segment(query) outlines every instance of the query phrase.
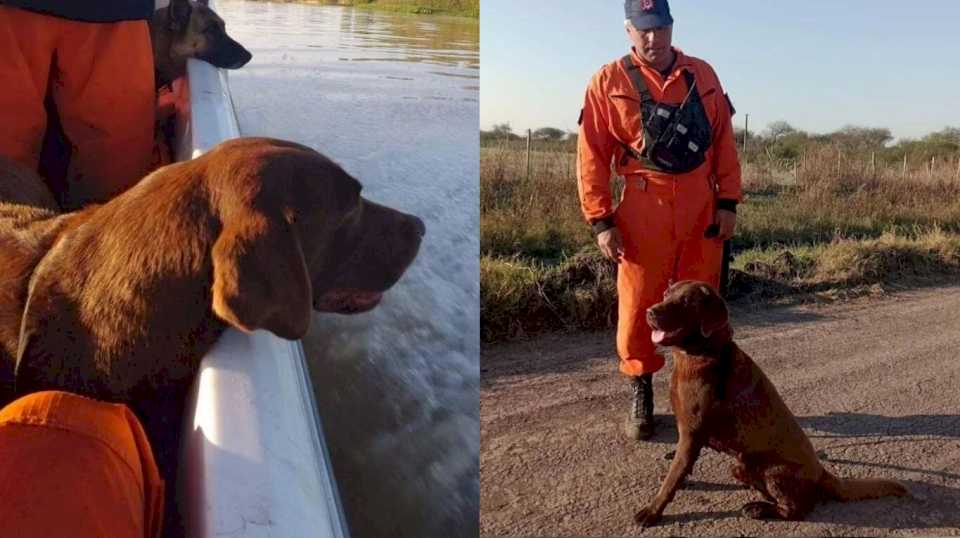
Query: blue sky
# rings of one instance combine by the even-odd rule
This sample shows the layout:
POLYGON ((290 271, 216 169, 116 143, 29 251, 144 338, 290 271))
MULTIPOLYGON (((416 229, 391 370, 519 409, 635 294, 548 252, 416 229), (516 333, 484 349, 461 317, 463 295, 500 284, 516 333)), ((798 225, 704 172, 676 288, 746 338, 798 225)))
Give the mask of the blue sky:
MULTIPOLYGON (((736 124, 741 127, 748 112, 751 132, 782 119, 799 129, 823 134, 847 125, 889 128, 895 137, 916 138, 949 125, 960 127, 960 0, 749 1, 672 0, 674 46, 712 63, 737 109, 736 124)), ((480 121, 482 130, 507 121, 515 131, 548 126, 574 131, 585 88, 590 76, 606 63, 622 56, 630 48, 623 26, 623 0, 481 0, 481 84, 480 121)))

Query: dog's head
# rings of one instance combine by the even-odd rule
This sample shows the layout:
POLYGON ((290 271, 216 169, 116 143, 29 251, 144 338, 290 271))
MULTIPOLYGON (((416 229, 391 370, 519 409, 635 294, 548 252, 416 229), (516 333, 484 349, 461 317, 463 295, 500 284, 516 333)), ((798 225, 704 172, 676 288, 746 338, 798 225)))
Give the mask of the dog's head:
POLYGON ((272 139, 250 138, 225 142, 202 157, 215 205, 223 228, 213 247, 213 309, 220 318, 243 330, 267 329, 284 338, 301 338, 308 328, 311 310, 349 314, 367 311, 378 305, 384 291, 395 284, 415 257, 426 228, 420 219, 362 198, 360 183, 332 161, 306 146, 272 139))
POLYGON ((663 301, 649 308, 646 314, 646 320, 652 331, 651 340, 657 345, 684 349, 701 348, 711 343, 724 343, 732 337, 726 304, 715 289, 706 283, 688 280, 672 284, 665 292, 663 301))
POLYGON ((208 7, 207 1, 193 2, 186 0, 171 0, 167 9, 165 30, 171 38, 169 55, 179 61, 184 61, 188 58, 198 58, 218 67, 228 69, 238 69, 251 60, 252 54, 226 33, 224 20, 208 7))

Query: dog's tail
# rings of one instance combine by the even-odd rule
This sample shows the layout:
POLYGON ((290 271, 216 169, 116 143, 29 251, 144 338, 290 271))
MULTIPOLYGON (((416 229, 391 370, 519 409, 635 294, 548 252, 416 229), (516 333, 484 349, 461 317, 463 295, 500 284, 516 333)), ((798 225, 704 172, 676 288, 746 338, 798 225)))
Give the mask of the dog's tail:
POLYGON ((836 500, 845 501, 851 501, 880 498, 890 496, 909 496, 909 492, 903 485, 896 481, 881 479, 873 479, 839 478, 824 470, 819 485, 826 493, 836 500))

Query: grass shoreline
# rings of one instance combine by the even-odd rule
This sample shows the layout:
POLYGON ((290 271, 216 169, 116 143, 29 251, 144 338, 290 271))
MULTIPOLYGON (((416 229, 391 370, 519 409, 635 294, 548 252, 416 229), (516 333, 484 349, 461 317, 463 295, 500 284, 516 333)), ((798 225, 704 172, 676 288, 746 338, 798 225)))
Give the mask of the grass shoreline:
POLYGON ((270 2, 349 6, 364 9, 373 9, 383 11, 422 15, 441 15, 470 18, 479 18, 479 0, 256 0, 270 2))

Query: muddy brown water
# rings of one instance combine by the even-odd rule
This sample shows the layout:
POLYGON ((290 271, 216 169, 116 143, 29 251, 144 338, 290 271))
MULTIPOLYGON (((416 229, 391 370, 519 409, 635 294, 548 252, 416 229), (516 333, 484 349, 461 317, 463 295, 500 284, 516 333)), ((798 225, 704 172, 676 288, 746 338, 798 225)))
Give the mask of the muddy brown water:
POLYGON ((366 198, 421 216, 428 230, 417 260, 375 311, 355 316, 315 315, 309 336, 304 339, 319 408, 347 518, 354 536, 476 536, 478 531, 479 369, 479 255, 478 160, 479 32, 477 19, 407 15, 336 6, 220 0, 216 7, 227 22, 227 31, 254 53, 250 64, 228 75, 242 133, 295 140, 328 155, 361 181, 366 198))

